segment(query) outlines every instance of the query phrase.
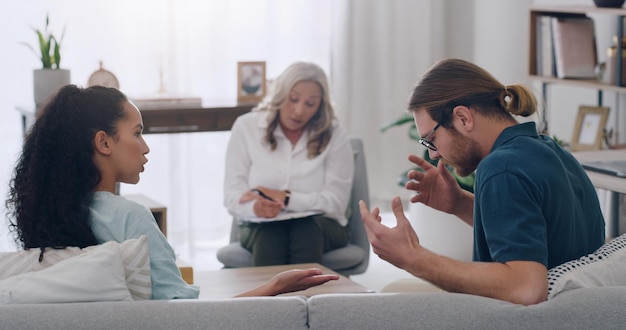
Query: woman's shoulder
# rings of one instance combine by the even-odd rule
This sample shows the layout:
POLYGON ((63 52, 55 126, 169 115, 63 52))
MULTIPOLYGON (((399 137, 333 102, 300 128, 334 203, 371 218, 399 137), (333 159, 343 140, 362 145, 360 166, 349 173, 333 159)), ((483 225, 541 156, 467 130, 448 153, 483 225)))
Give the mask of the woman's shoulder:
POLYGON ((109 192, 99 191, 94 193, 94 198, 93 200, 96 207, 106 208, 112 211, 123 212, 127 213, 146 212, 150 212, 145 206, 134 201, 115 194, 109 192))
POLYGON ((236 121, 239 121, 249 123, 254 123, 259 121, 260 120, 264 120, 268 117, 269 113, 269 111, 261 110, 259 111, 251 111, 241 115, 237 117, 236 121))
POLYGON ((346 128, 345 128, 336 118, 331 121, 331 129, 332 135, 333 137, 337 137, 343 139, 347 139, 348 137, 348 133, 346 128))
POLYGON ((98 240, 104 241, 111 240, 115 240, 119 242, 131 238, 136 238, 142 233, 149 233, 152 227, 155 223, 154 217, 148 208, 138 203, 120 196, 107 192, 98 191, 94 193, 93 199, 90 208, 91 227, 98 240))
POLYGON ((256 127, 261 127, 263 128, 267 126, 267 118, 270 112, 266 111, 252 111, 239 116, 238 116, 233 125, 233 130, 237 127, 243 126, 247 128, 256 127))

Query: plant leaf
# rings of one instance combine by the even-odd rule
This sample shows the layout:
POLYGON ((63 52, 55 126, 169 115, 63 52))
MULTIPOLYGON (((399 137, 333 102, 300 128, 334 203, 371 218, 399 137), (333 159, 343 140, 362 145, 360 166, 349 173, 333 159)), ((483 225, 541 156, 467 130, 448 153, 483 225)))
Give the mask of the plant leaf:
POLYGON ((409 129, 409 137, 413 140, 418 141, 421 137, 418 131, 417 132, 417 127, 414 125, 412 125, 409 129))
POLYGON ((34 47, 33 47, 29 44, 25 42, 21 42, 19 43, 29 48, 35 55, 35 56, 39 57, 39 55, 35 49, 34 47))
POLYGON ((50 24, 49 14, 46 14, 45 25, 42 33, 41 30, 31 27, 37 36, 39 47, 39 52, 36 51, 35 48, 26 43, 21 43, 28 47, 38 56, 40 56, 43 68, 52 68, 54 65, 58 70, 60 67, 60 63, 61 59, 60 52, 61 43, 64 37, 66 27, 64 27, 61 39, 57 39, 53 34, 49 32, 49 22, 50 24))
POLYGON ((51 62, 54 64, 56 64, 56 68, 59 69, 60 67, 60 62, 61 58, 60 53, 60 45, 55 38, 53 38, 54 48, 54 56, 51 62))
POLYGON ((381 129, 382 132, 384 132, 388 129, 396 126, 400 126, 410 122, 414 121, 413 115, 410 113, 404 113, 402 116, 395 120, 384 125, 381 129))
POLYGON ((49 37, 46 41, 46 39, 43 34, 40 30, 36 30, 37 35, 38 37, 41 55, 41 60, 44 68, 51 68, 50 49, 50 45, 51 37, 49 37))

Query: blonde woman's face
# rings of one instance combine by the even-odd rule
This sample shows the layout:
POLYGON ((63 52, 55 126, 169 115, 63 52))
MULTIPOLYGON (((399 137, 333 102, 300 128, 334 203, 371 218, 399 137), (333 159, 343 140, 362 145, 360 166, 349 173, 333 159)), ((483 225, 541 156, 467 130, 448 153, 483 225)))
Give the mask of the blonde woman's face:
POLYGON ((316 82, 310 81, 301 81, 296 83, 286 98, 281 104, 279 110, 279 119, 282 130, 287 134, 302 133, 305 127, 318 110, 322 101, 322 92, 321 88, 316 82))

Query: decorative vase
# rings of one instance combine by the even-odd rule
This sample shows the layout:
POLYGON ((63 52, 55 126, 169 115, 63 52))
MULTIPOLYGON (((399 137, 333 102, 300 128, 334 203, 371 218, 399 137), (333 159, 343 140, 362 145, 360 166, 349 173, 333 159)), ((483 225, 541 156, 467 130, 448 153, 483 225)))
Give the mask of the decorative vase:
POLYGON ((446 256, 450 258, 462 261, 472 261, 473 247, 473 228, 454 215, 448 214, 429 207, 421 203, 410 203, 408 208, 409 212, 409 220, 419 239, 422 246, 438 254, 446 256))
POLYGON ((593 0, 594 4, 598 7, 616 8, 620 8, 625 4, 626 0, 593 0))
POLYGON ((34 98, 37 112, 43 107, 50 97, 57 93, 60 88, 66 85, 70 84, 70 71, 66 69, 35 69, 33 72, 34 98))

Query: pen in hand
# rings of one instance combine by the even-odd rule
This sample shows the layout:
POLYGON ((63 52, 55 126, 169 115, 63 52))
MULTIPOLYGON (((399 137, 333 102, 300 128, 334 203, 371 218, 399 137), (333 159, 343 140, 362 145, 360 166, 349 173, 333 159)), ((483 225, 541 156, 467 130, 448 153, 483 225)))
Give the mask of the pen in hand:
POLYGON ((251 196, 249 195, 255 194, 261 197, 250 197, 248 198, 259 199, 253 205, 253 210, 255 215, 259 217, 268 218, 272 218, 278 215, 284 207, 283 203, 277 201, 268 194, 257 188, 252 188, 246 195, 251 196))
POLYGON ((251 191, 256 193, 265 199, 276 202, 274 199, 268 196, 260 190, 255 188, 256 189, 251 189, 251 191))

